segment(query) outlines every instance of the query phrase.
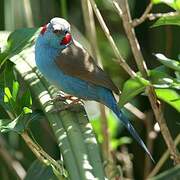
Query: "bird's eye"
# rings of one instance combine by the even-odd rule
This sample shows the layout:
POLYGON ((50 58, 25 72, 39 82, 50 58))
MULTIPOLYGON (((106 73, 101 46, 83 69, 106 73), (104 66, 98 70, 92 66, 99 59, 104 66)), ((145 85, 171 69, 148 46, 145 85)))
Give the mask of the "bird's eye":
POLYGON ((61 34, 63 32, 60 30, 53 30, 53 33, 56 34, 61 34))
POLYGON ((67 32, 69 31, 65 31, 65 34, 69 33, 67 32))

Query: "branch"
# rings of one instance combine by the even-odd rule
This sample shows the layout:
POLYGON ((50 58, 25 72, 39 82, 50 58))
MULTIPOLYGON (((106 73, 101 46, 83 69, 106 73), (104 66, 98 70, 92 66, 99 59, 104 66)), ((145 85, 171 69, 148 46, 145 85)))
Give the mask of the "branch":
POLYGON ((149 16, 148 16, 153 6, 153 4, 151 1, 148 6, 146 8, 144 12, 140 18, 136 19, 135 18, 132 22, 132 26, 135 27, 139 25, 145 21, 149 16))
MULTIPOLYGON (((155 176, 159 171, 164 164, 167 159, 168 159, 169 155, 169 150, 166 150, 165 152, 160 159, 154 168, 148 176, 147 179, 149 179, 151 177, 155 176)), ((176 137, 175 142, 174 140, 176 147, 180 142, 180 134, 176 137)))
MULTIPOLYGON (((113 2, 118 13, 122 19, 124 28, 131 46, 134 57, 139 70, 144 78, 148 79, 148 73, 145 61, 141 51, 140 46, 135 34, 134 29, 131 24, 132 21, 131 17, 127 0, 113 0, 113 2)), ((174 160, 176 164, 180 164, 180 158, 178 150, 176 148, 169 130, 167 126, 166 121, 163 115, 161 104, 158 100, 155 91, 154 87, 150 86, 146 86, 146 92, 148 96, 151 106, 154 112, 155 117, 159 125, 164 139, 169 150, 173 160, 174 160)))
POLYGON ((46 164, 48 163, 49 164, 53 165, 60 174, 61 175, 63 176, 60 178, 64 179, 63 175, 65 172, 64 168, 45 152, 40 146, 41 145, 38 145, 35 143, 33 141, 27 133, 28 132, 23 132, 21 135, 21 136, 24 140, 27 145, 38 159, 42 162, 46 164))
POLYGON ((113 50, 116 57, 119 61, 119 63, 124 69, 131 77, 135 77, 136 75, 136 74, 126 62, 120 53, 111 35, 109 30, 106 25, 104 20, 98 8, 97 7, 96 2, 95 4, 94 0, 89 0, 95 13, 100 24, 110 44, 113 50))
POLYGON ((147 18, 150 20, 154 20, 158 18, 165 17, 173 16, 171 17, 180 15, 180 12, 176 11, 175 12, 161 13, 151 13, 147 15, 147 18))

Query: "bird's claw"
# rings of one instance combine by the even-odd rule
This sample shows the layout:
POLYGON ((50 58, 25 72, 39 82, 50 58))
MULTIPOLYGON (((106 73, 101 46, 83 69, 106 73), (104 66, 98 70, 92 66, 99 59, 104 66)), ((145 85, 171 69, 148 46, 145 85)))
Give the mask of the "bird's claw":
POLYGON ((74 105, 76 105, 81 104, 82 106, 82 102, 83 103, 81 99, 75 98, 77 99, 70 100, 72 101, 68 104, 66 104, 62 107, 52 110, 51 112, 60 112, 64 111, 68 109, 70 109, 74 111, 78 111, 74 109, 74 105))

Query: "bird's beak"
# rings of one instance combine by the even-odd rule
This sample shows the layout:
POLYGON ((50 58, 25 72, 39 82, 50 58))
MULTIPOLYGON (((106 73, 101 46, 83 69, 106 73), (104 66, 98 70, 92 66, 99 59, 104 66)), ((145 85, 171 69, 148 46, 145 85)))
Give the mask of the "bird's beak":
POLYGON ((72 41, 72 37, 70 33, 68 32, 67 32, 62 40, 61 39, 60 45, 67 45, 72 41))

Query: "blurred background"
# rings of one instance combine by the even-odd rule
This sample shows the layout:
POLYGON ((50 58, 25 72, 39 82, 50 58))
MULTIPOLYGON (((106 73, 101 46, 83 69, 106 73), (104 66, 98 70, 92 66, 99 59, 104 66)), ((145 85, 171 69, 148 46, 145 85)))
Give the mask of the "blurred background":
MULTIPOLYGON (((85 22, 82 8, 83 0, 27 0, 0 0, 0 31, 12 31, 18 28, 27 27, 39 27, 49 22, 52 17, 64 17, 79 30, 79 36, 84 35, 88 40, 88 31, 85 27, 85 22)), ((178 26, 165 26, 154 28, 151 27, 153 21, 146 21, 136 28, 136 34, 149 69, 160 66, 157 60, 153 57, 152 53, 162 53, 169 57, 176 59, 178 57, 180 50, 179 42, 180 38, 179 34, 180 30, 178 26)), ((150 161, 145 160, 145 154, 141 148, 131 138, 128 132, 119 124, 114 115, 106 110, 110 130, 110 140, 112 144, 112 151, 116 153, 117 163, 125 167, 125 163, 123 159, 123 154, 128 154, 132 168, 126 173, 130 173, 134 179, 142 179, 151 170, 153 166, 150 161)), ((157 162, 167 148, 157 127, 155 130, 155 121, 147 97, 143 95, 138 95, 131 103, 137 107, 149 117, 149 122, 141 120, 128 111, 124 109, 127 115, 132 121, 135 127, 149 147, 152 152, 154 158, 157 162), (147 135, 151 136, 151 140, 147 142, 147 135)), ((4 180, 17 178, 8 164, 7 159, 2 156, 9 156, 21 164, 24 170, 26 171, 35 158, 34 156, 18 135, 14 133, 10 133, 5 135, 0 135, 0 144, 6 147, 8 154, 3 154, 0 150, 0 179, 4 180)), ((121 53, 131 67, 136 71, 136 68, 129 44, 123 29, 121 21, 119 17, 113 8, 111 0, 98 0, 96 2, 115 41, 121 53)), ((123 83, 129 78, 127 73, 119 66, 115 59, 112 49, 107 40, 95 16, 95 24, 100 57, 102 65, 105 70, 111 77, 115 84, 122 90, 123 83)), ((57 160, 59 156, 57 145, 50 128, 46 120, 41 122, 33 123, 31 129, 35 138, 44 150, 57 160)), ((174 139, 179 132, 179 123, 178 125, 179 116, 178 112, 165 103, 163 106, 166 121, 174 139)), ((102 138, 100 127, 101 117, 99 109, 99 105, 93 105, 91 104, 86 107, 92 123, 101 144, 102 138)), ((145 0, 144 1, 132 0, 129 3, 131 10, 132 17, 136 18, 141 16, 149 2, 145 0)), ((153 12, 168 12, 172 10, 166 5, 160 4, 153 7, 153 12)), ((172 166, 172 161, 168 160, 163 166, 161 172, 172 166)), ((2 114, 0 110, 0 119, 2 114)))

